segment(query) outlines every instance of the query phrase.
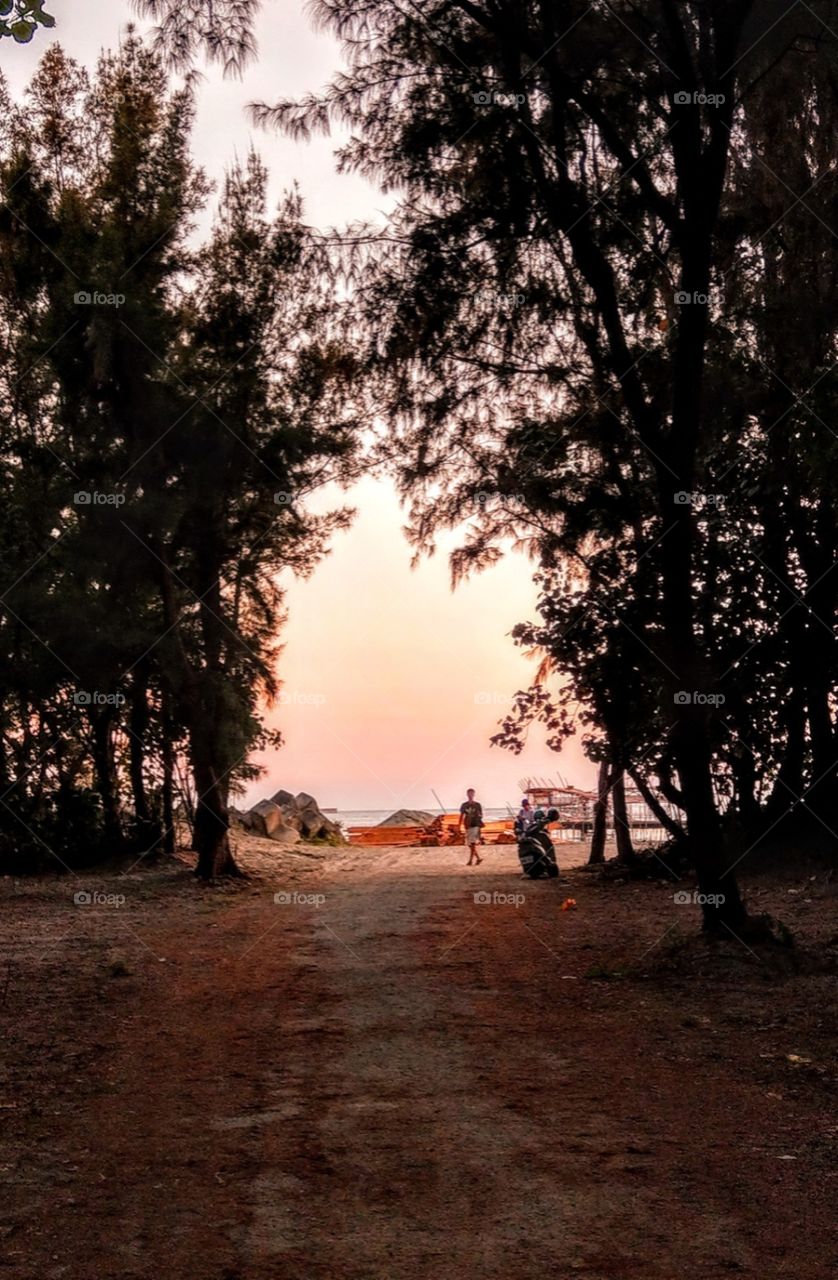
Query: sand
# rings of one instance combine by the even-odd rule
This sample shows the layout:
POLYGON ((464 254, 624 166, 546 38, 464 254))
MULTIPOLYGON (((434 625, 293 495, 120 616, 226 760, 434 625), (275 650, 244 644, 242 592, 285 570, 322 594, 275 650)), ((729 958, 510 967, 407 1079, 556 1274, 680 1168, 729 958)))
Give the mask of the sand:
POLYGON ((836 1120, 828 1097, 836 978, 828 947, 834 898, 827 877, 792 876, 752 884, 750 897, 797 929, 806 963, 788 967, 733 944, 711 950, 697 938, 699 908, 674 904, 671 884, 605 885, 580 868, 580 845, 561 848, 562 880, 532 883, 518 877, 514 846, 487 850, 483 866, 466 871, 463 849, 279 850, 267 841, 238 837, 247 882, 199 887, 188 873, 188 860, 125 875, 1 882, 5 1052, 0 1108, 2 1191, 0 1276, 41 1280, 379 1280, 564 1277, 687 1280, 734 1275, 824 1280, 838 1259, 828 1228, 834 1201, 836 1120), (78 891, 123 896, 124 902, 72 903, 78 891))

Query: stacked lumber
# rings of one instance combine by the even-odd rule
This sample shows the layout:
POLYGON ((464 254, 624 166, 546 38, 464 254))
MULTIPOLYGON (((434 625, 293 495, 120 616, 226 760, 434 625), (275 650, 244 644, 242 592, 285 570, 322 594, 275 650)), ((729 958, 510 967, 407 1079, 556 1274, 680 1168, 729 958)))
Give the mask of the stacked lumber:
POLYGON ((485 823, 481 833, 483 843, 489 845, 515 844, 514 825, 514 819, 495 820, 485 823))
MULTIPOLYGON (((463 845, 466 834, 460 828, 460 814, 445 814, 437 817, 431 825, 430 830, 436 838, 439 845, 463 845)), ((513 819, 500 819, 485 823, 481 832, 481 843, 488 845, 514 843, 513 819)))
POLYGON ((413 825, 409 826, 357 826, 348 828, 349 843, 367 846, 395 846, 414 847, 439 843, 430 836, 427 827, 413 825))
MULTIPOLYGON (((348 831, 349 839, 352 844, 374 847, 390 846, 413 847, 437 847, 464 844, 464 832, 459 829, 460 814, 440 814, 429 823, 423 825, 350 827, 348 831)), ((484 845, 515 844, 514 822, 512 818, 488 821, 482 828, 481 841, 484 845)), ((559 824, 554 824, 550 829, 554 834, 560 829, 559 824)))
POLYGON ((395 825, 364 827, 358 826, 348 828, 350 843, 368 846, 437 847, 441 845, 462 843, 462 836, 457 833, 459 814, 438 816, 425 824, 395 825))
POLYGON ((449 843, 458 843, 457 839, 451 839, 451 823, 455 830, 459 820, 459 815, 442 815, 425 824, 361 826, 349 827, 348 832, 350 843, 373 847, 390 846, 413 847, 433 847, 449 843))
POLYGON ((434 835, 436 845, 440 846, 458 844, 463 844, 463 836, 459 831, 460 814, 445 814, 437 816, 430 825, 430 832, 434 835))

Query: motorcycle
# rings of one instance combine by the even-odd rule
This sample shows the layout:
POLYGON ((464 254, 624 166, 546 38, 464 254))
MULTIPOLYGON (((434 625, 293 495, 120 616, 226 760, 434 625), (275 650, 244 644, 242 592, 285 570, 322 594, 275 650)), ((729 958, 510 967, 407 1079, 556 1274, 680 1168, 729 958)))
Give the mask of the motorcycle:
POLYGON ((518 844, 518 855, 524 875, 533 879, 545 877, 557 878, 559 873, 554 846, 547 830, 548 824, 557 820, 559 816, 557 809, 550 809, 546 813, 540 810, 536 811, 535 820, 523 831, 517 823, 515 832, 518 844))

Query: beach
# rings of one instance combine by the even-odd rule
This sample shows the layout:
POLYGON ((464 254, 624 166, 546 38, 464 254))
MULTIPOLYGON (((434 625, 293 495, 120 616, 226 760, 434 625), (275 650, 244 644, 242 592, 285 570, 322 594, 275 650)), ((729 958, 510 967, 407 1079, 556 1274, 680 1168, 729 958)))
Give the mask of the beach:
MULTIPOLYGON (((174 1280, 358 1280, 579 1275, 590 1280, 716 1280, 725 1274, 822 1280, 836 1254, 827 1234, 835 1173, 833 1127, 826 1125, 831 1028, 828 972, 782 970, 736 943, 710 950, 699 936, 699 907, 677 905, 669 883, 609 884, 579 867, 580 848, 559 845, 562 879, 534 883, 519 876, 514 845, 487 850, 483 865, 466 872, 463 849, 282 849, 238 833, 237 855, 249 878, 212 887, 195 885, 188 858, 132 873, 0 881, 8 1027, 3 1095, 4 1275, 51 1280, 140 1280, 155 1274, 174 1280)), ((818 955, 829 945, 829 880, 790 871, 751 884, 752 902, 781 916, 818 955)))

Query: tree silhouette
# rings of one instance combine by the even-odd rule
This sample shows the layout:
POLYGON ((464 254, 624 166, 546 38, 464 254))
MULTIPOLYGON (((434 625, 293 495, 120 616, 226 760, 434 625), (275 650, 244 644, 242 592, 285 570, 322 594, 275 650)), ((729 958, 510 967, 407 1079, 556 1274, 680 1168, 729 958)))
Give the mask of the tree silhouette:
POLYGON ((151 18, 158 23, 154 39, 156 49, 172 68, 188 74, 199 57, 205 57, 210 63, 220 65, 225 75, 238 76, 257 53, 255 26, 262 0, 134 0, 134 6, 140 15, 151 18))
POLYGON ((101 60, 92 80, 55 46, 45 54, 22 109, 6 99, 8 131, 0 158, 0 332, 5 358, 0 371, 0 539, 5 565, 0 630, 2 705, 0 855, 32 867, 49 851, 65 862, 126 850, 141 855, 172 843, 174 777, 182 758, 191 770, 198 872, 207 877, 236 871, 227 840, 230 789, 257 775, 251 752, 278 739, 264 728, 264 704, 276 689, 276 641, 284 616, 280 572, 308 573, 351 515, 343 509, 314 514, 307 507, 313 489, 352 477, 360 422, 351 396, 354 366, 343 337, 329 260, 303 223, 300 201, 291 193, 273 218, 265 210, 266 171, 254 154, 227 175, 211 236, 203 246, 189 242, 194 216, 206 201, 209 186, 189 155, 192 93, 171 90, 163 62, 134 33, 101 60))
MULTIPOLYGON (((746 661, 748 644, 781 623, 773 585, 748 605, 740 584, 753 579, 758 526, 738 490, 771 425, 753 426, 754 391, 737 380, 754 377, 750 336, 761 320, 752 306, 737 341, 731 290, 744 284, 760 254, 736 166, 753 171, 760 146, 747 114, 770 94, 824 141, 830 131, 810 103, 817 66, 824 66, 823 93, 836 60, 826 6, 791 11, 770 1, 588 5, 441 3, 408 6, 334 0, 316 5, 318 19, 342 40, 350 65, 325 94, 256 108, 256 117, 303 138, 338 121, 350 134, 339 161, 400 193, 385 235, 356 229, 356 268, 366 302, 370 370, 393 428, 391 453, 404 494, 412 501, 415 546, 430 551, 438 530, 468 521, 466 541, 452 558, 454 576, 496 561, 507 538, 519 538, 542 563, 544 626, 530 636, 558 658, 592 720, 636 765, 650 748, 667 794, 683 807, 709 929, 739 932, 748 926, 719 812, 731 773, 745 809, 753 779, 735 738, 747 715, 735 706, 731 666, 746 661), (722 715, 728 705, 736 714, 732 734, 722 715)), ((824 725, 824 761, 835 734, 824 725)), ((818 622, 832 627, 828 603, 818 622)))

